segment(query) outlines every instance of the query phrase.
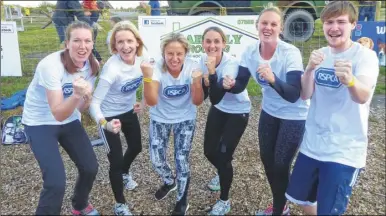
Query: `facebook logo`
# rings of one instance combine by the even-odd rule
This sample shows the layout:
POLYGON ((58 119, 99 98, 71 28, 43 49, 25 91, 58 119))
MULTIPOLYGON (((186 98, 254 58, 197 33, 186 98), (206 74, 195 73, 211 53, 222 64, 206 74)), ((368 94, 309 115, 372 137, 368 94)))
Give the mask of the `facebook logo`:
POLYGON ((149 25, 149 20, 144 20, 144 25, 149 25))

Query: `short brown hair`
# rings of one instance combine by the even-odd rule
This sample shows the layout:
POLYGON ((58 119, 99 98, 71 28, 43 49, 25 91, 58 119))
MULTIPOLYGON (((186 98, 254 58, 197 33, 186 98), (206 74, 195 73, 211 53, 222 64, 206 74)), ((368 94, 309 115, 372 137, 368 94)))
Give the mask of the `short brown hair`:
POLYGON ((143 55, 143 51, 144 43, 140 35, 138 30, 134 24, 132 22, 128 21, 121 21, 117 23, 116 23, 113 28, 111 37, 110 42, 110 44, 111 52, 115 54, 118 52, 116 48, 116 41, 115 37, 117 32, 120 31, 125 31, 123 30, 131 31, 136 39, 139 45, 137 49, 136 54, 137 56, 141 56, 143 55))
MULTIPOLYGON (((82 21, 75 20, 77 21, 72 22, 66 29, 66 41, 69 41, 71 38, 71 34, 73 30, 78 29, 86 29, 90 31, 92 35, 92 39, 93 37, 93 30, 91 26, 87 23, 82 21)), ((70 56, 69 51, 67 48, 61 54, 61 61, 64 67, 68 73, 72 74, 76 72, 78 68, 76 66, 73 62, 70 56)), ((90 53, 88 60, 92 71, 92 75, 97 77, 99 70, 99 64, 93 54, 94 53, 90 53)))
POLYGON ((330 1, 322 11, 320 17, 321 21, 324 22, 329 19, 332 18, 347 14, 349 17, 350 24, 351 23, 357 22, 358 18, 358 14, 357 9, 350 1, 330 1))
POLYGON ((215 32, 219 33, 224 43, 226 43, 227 40, 225 35, 221 28, 220 28, 216 26, 211 26, 213 27, 208 27, 208 28, 204 30, 204 32, 202 36, 202 38, 203 40, 207 32, 211 31, 215 31, 215 32))

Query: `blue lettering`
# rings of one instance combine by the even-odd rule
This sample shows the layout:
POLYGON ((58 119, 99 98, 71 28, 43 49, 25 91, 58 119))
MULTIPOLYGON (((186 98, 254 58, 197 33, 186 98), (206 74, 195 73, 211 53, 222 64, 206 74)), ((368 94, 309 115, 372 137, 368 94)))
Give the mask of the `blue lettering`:
POLYGON ((123 93, 127 93, 137 90, 141 84, 142 82, 142 78, 143 78, 142 76, 138 78, 126 83, 126 84, 122 86, 121 91, 123 93))
POLYGON ((332 88, 338 88, 342 85, 339 80, 337 76, 335 74, 335 70, 333 69, 324 68, 320 68, 316 70, 315 75, 315 82, 317 85, 324 86, 332 88))
POLYGON ((183 84, 185 85, 179 85, 169 86, 165 88, 164 87, 163 93, 165 97, 169 98, 173 98, 180 97, 188 93, 189 91, 189 85, 187 84, 183 84))
POLYGON ((65 83, 62 87, 63 97, 66 98, 72 95, 73 91, 73 87, 72 83, 65 83))

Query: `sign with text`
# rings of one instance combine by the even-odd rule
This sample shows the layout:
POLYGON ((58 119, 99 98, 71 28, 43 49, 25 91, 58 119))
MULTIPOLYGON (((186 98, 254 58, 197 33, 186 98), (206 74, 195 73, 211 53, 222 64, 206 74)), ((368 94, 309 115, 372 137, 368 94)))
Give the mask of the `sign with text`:
POLYGON ((140 34, 148 50, 148 53, 153 56, 161 56, 160 45, 163 38, 168 34, 174 32, 180 32, 186 37, 190 44, 190 57, 196 60, 205 52, 202 47, 202 35, 205 29, 209 27, 216 26, 223 30, 227 38, 225 50, 224 51, 229 53, 240 60, 242 53, 248 45, 256 43, 258 39, 257 31, 255 25, 258 16, 138 16, 138 25, 140 34))
POLYGON ((21 63, 19 47, 18 40, 18 32, 16 26, 16 22, 10 22, 2 21, 1 24, 1 76, 22 76, 21 63))
POLYGON ((352 40, 355 41, 361 42, 361 40, 370 40, 373 45, 373 49, 376 53, 378 57, 379 61, 379 65, 386 66, 386 61, 385 57, 386 47, 385 45, 386 41, 386 22, 384 21, 375 22, 369 21, 358 21, 356 26, 352 34, 352 40))

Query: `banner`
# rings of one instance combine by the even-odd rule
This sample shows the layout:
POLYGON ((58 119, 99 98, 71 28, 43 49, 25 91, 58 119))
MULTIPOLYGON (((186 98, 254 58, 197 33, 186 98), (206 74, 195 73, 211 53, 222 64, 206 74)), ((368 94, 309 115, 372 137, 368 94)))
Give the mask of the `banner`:
POLYGON ((1 76, 22 76, 21 63, 19 48, 17 30, 16 26, 16 22, 12 21, 13 22, 2 21, 1 24, 1 76))
POLYGON ((386 22, 384 21, 375 22, 369 21, 358 21, 352 35, 352 40, 355 41, 359 42, 366 45, 368 44, 369 48, 373 49, 376 53, 378 57, 379 61, 379 65, 384 66, 386 66, 386 62, 385 55, 386 47, 385 49, 386 38, 385 34, 386 28, 385 26, 386 22))
POLYGON ((254 16, 138 16, 138 25, 140 34, 147 48, 150 55, 155 56, 161 56, 160 46, 161 40, 168 34, 174 32, 180 32, 187 38, 190 44, 190 53, 188 56, 196 60, 205 52, 202 47, 202 35, 205 29, 209 27, 216 26, 222 29, 227 38, 225 51, 236 57, 236 58, 240 60, 242 53, 248 45, 256 43, 258 39, 257 31, 255 25, 258 16, 252 15, 254 16))

